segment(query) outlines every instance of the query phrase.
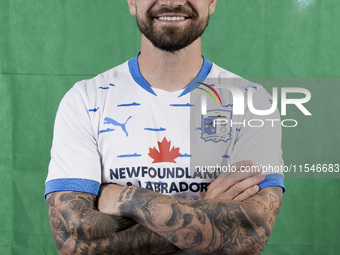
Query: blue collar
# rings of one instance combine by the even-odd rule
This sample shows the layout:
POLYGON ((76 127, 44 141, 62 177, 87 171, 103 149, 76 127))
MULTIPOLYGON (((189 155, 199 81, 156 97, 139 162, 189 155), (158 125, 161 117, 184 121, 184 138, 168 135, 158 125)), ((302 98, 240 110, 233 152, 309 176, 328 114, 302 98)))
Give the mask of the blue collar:
MULTIPOLYGON (((128 63, 130 72, 135 82, 139 85, 144 89, 150 93, 157 96, 157 95, 150 86, 146 80, 145 80, 140 71, 138 63, 138 55, 141 53, 138 53, 136 57, 130 59, 128 63)), ((204 61, 200 71, 195 78, 186 88, 181 94, 179 97, 183 96, 188 93, 195 89, 202 84, 199 82, 203 82, 207 77, 212 67, 212 62, 211 62, 203 57, 204 61)))

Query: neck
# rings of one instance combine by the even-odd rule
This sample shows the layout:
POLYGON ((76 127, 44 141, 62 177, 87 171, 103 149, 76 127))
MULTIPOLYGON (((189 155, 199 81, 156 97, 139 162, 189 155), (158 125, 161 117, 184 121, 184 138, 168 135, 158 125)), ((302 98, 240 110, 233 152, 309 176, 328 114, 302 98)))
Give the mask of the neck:
POLYGON ((142 45, 140 54, 138 60, 141 73, 151 87, 162 89, 168 91, 175 91, 183 89, 188 86, 192 79, 194 79, 201 69, 203 63, 203 59, 201 55, 201 40, 200 38, 187 47, 176 52, 169 52, 163 51, 153 46, 151 42, 142 35, 142 45))

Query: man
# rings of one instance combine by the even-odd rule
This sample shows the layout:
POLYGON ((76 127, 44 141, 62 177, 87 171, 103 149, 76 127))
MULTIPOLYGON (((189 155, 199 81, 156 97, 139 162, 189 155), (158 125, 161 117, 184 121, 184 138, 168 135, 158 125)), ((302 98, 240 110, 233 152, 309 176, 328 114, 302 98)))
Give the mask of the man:
MULTIPOLYGON (((59 254, 167 254, 171 253, 214 254, 259 254, 264 248, 273 228, 281 203, 283 179, 266 178, 261 174, 253 173, 240 177, 232 173, 222 173, 218 177, 190 170, 190 159, 199 156, 190 153, 190 120, 193 106, 189 97, 198 91, 191 78, 195 77, 205 80, 209 76, 219 78, 235 78, 238 77, 216 66, 201 56, 201 37, 208 23, 209 15, 215 11, 216 0, 128 0, 130 13, 136 16, 138 25, 142 33, 141 52, 133 59, 90 80, 77 83, 65 96, 60 105, 56 119, 51 161, 46 186, 46 194, 49 210, 51 228, 59 254), (116 183, 101 186, 101 192, 97 201, 99 186, 106 183, 116 183)), ((197 148, 212 148, 217 151, 238 171, 243 167, 249 167, 257 163, 281 164, 280 129, 264 130, 243 128, 231 129, 218 136, 207 137, 217 131, 203 125, 193 136, 197 136, 197 148), (210 129, 203 135, 205 128, 210 129)), ((266 94, 262 87, 258 87, 259 92, 253 97, 262 99, 266 94)), ((220 95, 224 101, 229 95, 220 95)))

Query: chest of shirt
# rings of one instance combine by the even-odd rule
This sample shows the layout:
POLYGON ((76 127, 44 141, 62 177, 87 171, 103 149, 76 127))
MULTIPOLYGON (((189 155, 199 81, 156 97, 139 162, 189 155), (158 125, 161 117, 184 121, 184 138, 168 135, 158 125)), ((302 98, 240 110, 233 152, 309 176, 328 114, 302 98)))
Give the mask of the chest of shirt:
POLYGON ((116 183, 122 185, 133 185, 148 188, 159 192, 173 195, 178 193, 199 194, 207 189, 210 182, 218 175, 217 171, 208 171, 203 167, 221 165, 231 143, 229 137, 232 130, 227 130, 225 126, 218 124, 213 127, 209 116, 202 118, 199 107, 195 107, 188 98, 140 97, 136 95, 125 98, 108 98, 105 102, 105 107, 102 107, 99 115, 97 144, 102 164, 102 183, 116 183))

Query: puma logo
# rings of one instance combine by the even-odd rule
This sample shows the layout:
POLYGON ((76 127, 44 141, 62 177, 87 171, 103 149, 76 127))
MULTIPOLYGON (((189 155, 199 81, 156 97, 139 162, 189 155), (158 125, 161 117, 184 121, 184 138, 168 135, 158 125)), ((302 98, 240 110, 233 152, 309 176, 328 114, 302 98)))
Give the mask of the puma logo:
POLYGON ((122 124, 111 118, 107 117, 103 120, 105 120, 104 124, 112 124, 112 125, 121 127, 123 132, 125 132, 126 136, 128 136, 128 133, 126 129, 126 125, 128 121, 128 120, 132 118, 132 116, 128 117, 128 118, 125 123, 122 124))

